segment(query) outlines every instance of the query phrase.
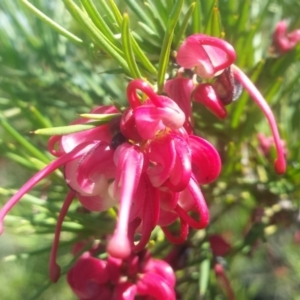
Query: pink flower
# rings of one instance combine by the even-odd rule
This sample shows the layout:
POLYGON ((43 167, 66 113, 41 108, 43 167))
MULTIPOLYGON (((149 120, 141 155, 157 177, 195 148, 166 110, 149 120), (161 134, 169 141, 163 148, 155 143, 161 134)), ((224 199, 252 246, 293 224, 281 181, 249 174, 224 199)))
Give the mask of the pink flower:
MULTIPOLYGON (((195 228, 203 228, 208 225, 209 217, 208 210, 198 184, 206 184, 216 179, 221 169, 221 163, 218 153, 209 143, 202 139, 187 133, 183 126, 185 121, 184 114, 172 99, 163 96, 157 95, 148 84, 140 80, 135 80, 128 84, 128 99, 131 107, 123 117, 121 121, 121 132, 125 135, 132 132, 130 141, 133 145, 119 146, 114 154, 118 157, 119 149, 125 147, 123 151, 124 155, 128 150, 133 148, 140 149, 139 159, 135 158, 129 165, 125 159, 123 164, 122 171, 124 178, 128 177, 131 182, 124 186, 130 195, 124 198, 123 194, 123 183, 119 189, 120 203, 119 217, 116 230, 108 246, 108 252, 113 256, 123 258, 133 249, 138 252, 145 246, 155 225, 169 225, 179 218, 183 224, 180 241, 186 239, 188 223, 195 228), (143 165, 138 173, 133 177, 130 173, 137 165, 137 161, 142 161, 143 156, 143 165), (199 221, 193 220, 187 213, 195 208, 199 215, 199 221), (137 245, 133 245, 133 236, 136 231, 141 232, 141 239, 137 245), (143 101, 137 96, 137 90, 142 91, 146 97, 143 101), (167 200, 172 202, 162 202, 162 197, 167 200), (184 193, 187 197, 180 199, 184 193), (127 199, 122 207, 123 199, 127 199), (124 250, 126 245, 128 251, 124 250), (125 242, 126 237, 129 241, 125 242), (132 246, 128 247, 129 242, 132 246)), ((173 242, 174 240, 168 233, 167 234, 173 242)))
POLYGON ((188 37, 179 48, 176 59, 179 65, 184 68, 190 69, 195 68, 195 73, 202 78, 205 79, 211 78, 217 75, 232 64, 235 60, 236 55, 234 50, 232 46, 228 43, 218 38, 213 37, 202 34, 195 34, 188 37))
POLYGON ((99 299, 116 300, 124 299, 125 300, 133 300, 137 296, 144 296, 159 300, 162 299, 175 300, 175 294, 174 290, 176 278, 174 272, 170 266, 162 260, 153 259, 148 252, 144 251, 137 255, 131 254, 126 260, 117 259, 110 257, 105 261, 93 257, 87 252, 82 255, 67 274, 67 281, 73 292, 82 300, 95 300, 99 299))
MULTIPOLYGON (((195 68, 195 72, 201 77, 205 79, 214 77, 222 72, 220 78, 216 80, 214 84, 206 83, 201 83, 196 86, 192 95, 194 100, 203 104, 218 117, 222 119, 227 116, 227 112, 225 106, 230 103, 238 92, 235 86, 235 81, 239 82, 247 91, 265 115, 271 128, 275 145, 277 152, 277 158, 274 164, 276 172, 280 174, 284 173, 286 169, 286 165, 283 148, 280 141, 280 137, 274 116, 266 101, 251 81, 237 66, 233 65, 235 58, 235 52, 232 46, 225 41, 217 38, 206 36, 202 34, 196 34, 187 38, 180 47, 177 56, 177 62, 181 67, 188 68, 195 68)), ((294 42, 297 38, 297 33, 293 33, 291 38, 294 42)))
POLYGON ((290 51, 300 42, 300 29, 297 29, 289 33, 287 33, 287 31, 288 25, 286 20, 282 20, 276 24, 275 30, 273 34, 273 44, 275 48, 276 51, 280 54, 290 51))
MULTIPOLYGON (((0 222, 17 201, 43 178, 58 168, 63 167, 66 182, 70 188, 58 217, 52 251, 50 257, 50 277, 52 281, 58 281, 60 269, 56 262, 56 254, 62 222, 75 196, 87 210, 102 211, 119 203, 116 228, 107 246, 107 251, 111 256, 122 259, 128 258, 132 251, 141 251, 146 245, 155 226, 160 224, 171 241, 178 243, 185 240, 188 232, 188 226, 195 228, 203 228, 208 225, 209 215, 207 206, 198 184, 208 184, 217 178, 221 169, 221 162, 218 153, 210 143, 185 130, 185 115, 178 105, 170 98, 156 94, 148 84, 141 80, 134 80, 128 84, 127 94, 130 106, 121 117, 116 117, 109 123, 84 131, 50 138, 48 146, 50 152, 58 158, 31 178, 7 203, 0 212, 0 222), (168 231, 167 227, 177 219, 181 221, 180 237, 176 238, 168 231), (192 211, 196 211, 199 217, 197 221, 188 215, 192 211), (140 234, 140 242, 134 243, 136 233, 140 234), (139 98, 137 91, 142 92, 143 98, 139 98)), ((100 114, 115 113, 116 109, 112 105, 95 108, 92 113, 100 114)), ((72 124, 81 124, 89 121, 82 118, 77 120, 72 124)))
POLYGON ((111 299, 113 292, 109 285, 109 275, 107 269, 107 263, 104 261, 96 258, 89 255, 89 253, 85 253, 85 254, 81 256, 67 274, 67 280, 69 285, 74 293, 81 299, 91 300, 102 299, 111 299))

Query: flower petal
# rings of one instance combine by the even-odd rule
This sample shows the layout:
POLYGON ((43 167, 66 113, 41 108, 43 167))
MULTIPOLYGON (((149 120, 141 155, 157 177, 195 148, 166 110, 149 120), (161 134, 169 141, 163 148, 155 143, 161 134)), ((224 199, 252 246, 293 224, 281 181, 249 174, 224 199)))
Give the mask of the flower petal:
POLYGON ((189 142, 192 154, 192 161, 193 173, 197 180, 199 184, 207 184, 213 182, 219 175, 221 171, 221 160, 219 155, 216 149, 207 141, 197 136, 189 136, 189 142))
POLYGON ((163 299, 174 300, 176 299, 175 292, 171 286, 170 286, 162 280, 161 276, 155 273, 149 272, 144 274, 143 274, 137 283, 137 293, 140 295, 152 296, 156 299, 163 299))
POLYGON ((195 34, 188 37, 180 47, 178 51, 176 59, 178 64, 183 67, 190 69, 196 66, 196 71, 199 76, 203 78, 211 78, 219 73, 218 72, 228 67, 235 61, 236 55, 234 49, 230 44, 225 41, 218 38, 213 37, 202 34, 195 34))
POLYGON ((162 260, 151 258, 150 258, 146 264, 143 269, 143 272, 152 272, 158 274, 170 287, 174 288, 176 282, 176 278, 173 270, 171 266, 166 262, 162 260))
POLYGON ((175 144, 170 134, 166 134, 157 138, 150 143, 146 149, 147 157, 152 164, 147 171, 149 178, 151 182, 154 187, 158 187, 162 185, 167 180, 175 165, 176 157, 175 144))

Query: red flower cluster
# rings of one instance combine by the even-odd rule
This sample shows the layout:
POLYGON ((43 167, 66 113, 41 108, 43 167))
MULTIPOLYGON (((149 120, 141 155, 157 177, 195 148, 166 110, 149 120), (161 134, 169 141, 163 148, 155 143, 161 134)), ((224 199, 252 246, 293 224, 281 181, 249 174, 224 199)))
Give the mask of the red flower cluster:
MULTIPOLYGON (((268 105, 256 88, 241 70, 233 65, 235 53, 231 45, 220 39, 199 34, 188 37, 178 50, 177 62, 182 68, 193 69, 195 76, 201 77, 201 83, 183 77, 181 68, 176 79, 167 80, 165 90, 169 97, 157 94, 147 82, 140 80, 133 80, 128 84, 127 95, 129 106, 122 114, 113 117, 109 123, 85 131, 49 138, 49 151, 58 158, 36 174, 13 196, 0 211, 0 231, 3 230, 3 219, 20 198, 46 176, 58 168, 64 167, 65 180, 70 189, 58 218, 50 263, 50 276, 53 281, 58 280, 60 271, 55 258, 62 222, 75 195, 84 207, 92 211, 103 211, 119 203, 118 217, 115 230, 108 244, 107 249, 111 262, 115 259, 121 263, 125 258, 130 265, 136 257, 131 253, 143 250, 150 238, 151 232, 157 225, 161 226, 167 237, 173 243, 183 242, 187 236, 189 226, 197 229, 207 227, 209 220, 209 212, 199 185, 211 183, 220 175, 221 163, 219 155, 215 148, 207 141, 193 133, 191 99, 202 103, 221 119, 227 116, 226 106, 237 96, 237 81, 247 90, 265 114, 270 124, 278 154, 275 166, 278 173, 285 172, 285 160, 280 138, 274 117, 268 105), (173 236, 167 228, 177 220, 180 220, 181 228, 178 236, 173 236), (135 242, 136 233, 140 234, 140 240, 135 242), (195 220, 190 213, 199 215, 195 220), (202 81, 209 79, 210 83, 202 81)), ((85 282, 92 276, 98 277, 97 272, 105 274, 98 280, 92 281, 90 290, 112 293, 108 286, 111 281, 107 269, 109 264, 85 254, 78 262, 68 276, 69 283, 79 298, 85 291, 85 282), (82 282, 76 281, 79 277, 74 275, 85 269, 84 264, 90 272, 82 272, 86 277, 82 282)), ((152 279, 159 278, 158 263, 150 259, 141 269, 144 276, 139 278, 136 284, 129 282, 119 282, 114 293, 127 291, 131 295, 138 293, 143 295, 153 288, 160 295, 165 295, 152 279)), ((114 106, 101 106, 91 110, 93 114, 103 115, 120 113, 114 106)), ((80 117, 74 124, 82 124, 91 121, 80 117)), ((91 297, 81 299, 95 299, 92 292, 91 297)), ((168 282, 166 286, 174 286, 168 282)))
POLYGON ((176 278, 172 269, 165 261, 152 258, 148 251, 142 251, 137 254, 132 253, 126 260, 119 259, 109 256, 106 261, 93 257, 90 252, 85 252, 77 261, 75 265, 71 268, 67 274, 67 281, 73 292, 77 295, 80 300, 133 300, 137 296, 141 299, 162 299, 175 300, 176 298, 174 290, 176 278))

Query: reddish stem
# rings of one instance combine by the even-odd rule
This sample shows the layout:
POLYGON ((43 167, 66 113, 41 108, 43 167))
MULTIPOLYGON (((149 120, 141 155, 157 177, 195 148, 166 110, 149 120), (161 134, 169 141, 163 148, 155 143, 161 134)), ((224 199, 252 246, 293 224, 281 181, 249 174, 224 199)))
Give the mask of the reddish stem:
POLYGON ((49 265, 49 275, 52 282, 57 282, 60 276, 60 266, 56 263, 57 251, 59 242, 60 234, 62 228, 62 224, 64 219, 73 200, 76 194, 74 191, 69 191, 64 201, 58 217, 56 225, 54 238, 51 251, 49 265))

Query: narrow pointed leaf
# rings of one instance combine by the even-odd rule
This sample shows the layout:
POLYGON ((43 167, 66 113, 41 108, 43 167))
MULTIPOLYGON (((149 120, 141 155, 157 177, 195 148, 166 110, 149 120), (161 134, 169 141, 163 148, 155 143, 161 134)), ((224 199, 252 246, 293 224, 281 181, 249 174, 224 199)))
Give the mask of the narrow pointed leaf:
POLYGON ((26 0, 21 0, 22 3, 35 15, 51 27, 59 33, 67 38, 71 41, 77 44, 83 44, 83 41, 79 38, 55 22, 44 14, 34 6, 26 0))
POLYGON ((36 157, 42 161, 46 163, 50 162, 49 161, 48 157, 39 150, 34 146, 26 139, 15 129, 6 121, 4 117, 0 115, 0 123, 3 128, 27 151, 32 155, 36 157))
POLYGON ((223 33, 223 31, 221 23, 220 13, 218 7, 218 1, 215 1, 215 3, 210 14, 205 32, 208 36, 209 35, 217 37, 222 37, 223 33))
POLYGON ((57 127, 47 128, 38 129, 33 132, 34 134, 51 136, 54 135, 62 135, 74 133, 91 129, 102 123, 100 122, 89 122, 91 123, 73 125, 57 127))
POLYGON ((123 54, 121 50, 115 46, 107 39, 105 35, 98 30, 96 26, 92 23, 91 19, 87 17, 83 11, 71 0, 63 0, 66 6, 75 19, 80 23, 82 27, 95 43, 100 47, 108 54, 112 56, 120 65, 126 73, 130 73, 127 63, 122 56, 123 54))
POLYGON ((174 33, 174 30, 178 21, 182 8, 183 4, 183 0, 178 0, 173 7, 172 11, 171 12, 169 20, 165 34, 161 51, 158 69, 158 77, 157 82, 158 88, 158 92, 162 92, 165 78, 165 74, 169 61, 169 60, 174 33))
POLYGON ((177 31, 176 35, 174 38, 174 48, 177 50, 182 39, 185 33, 189 22, 194 11, 196 6, 196 2, 193 2, 190 6, 188 10, 185 14, 185 16, 181 25, 179 31, 177 31))
POLYGON ((108 26, 98 11, 92 0, 81 0, 82 5, 83 5, 87 12, 90 17, 95 25, 113 44, 117 44, 113 33, 108 26))
POLYGON ((129 19, 128 14, 124 14, 123 18, 122 27, 122 42, 124 55, 131 73, 132 77, 136 79, 141 78, 142 78, 142 76, 138 68, 133 51, 132 47, 130 34, 129 27, 129 19))

